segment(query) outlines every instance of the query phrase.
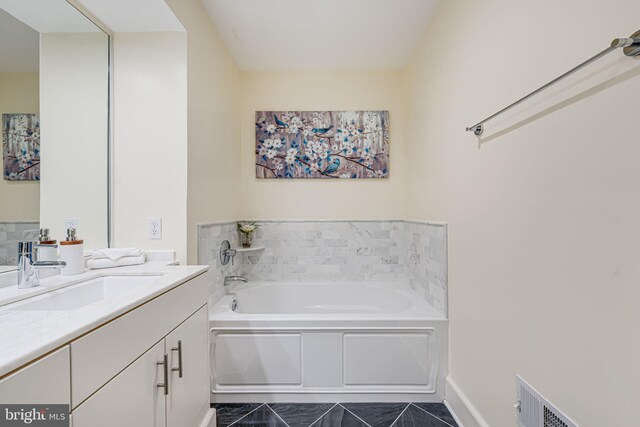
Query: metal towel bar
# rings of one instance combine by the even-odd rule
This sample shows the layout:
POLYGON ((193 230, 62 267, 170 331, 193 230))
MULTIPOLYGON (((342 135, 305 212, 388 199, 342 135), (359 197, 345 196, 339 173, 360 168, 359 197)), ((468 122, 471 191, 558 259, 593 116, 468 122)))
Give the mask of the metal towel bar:
POLYGON ((628 38, 617 38, 612 41, 610 46, 553 80, 530 93, 504 108, 474 125, 467 127, 465 131, 473 131, 475 135, 480 136, 484 130, 484 124, 535 95, 541 92, 590 64, 603 57, 609 53, 619 48, 623 48, 624 54, 631 57, 640 55, 640 31, 637 31, 628 38))

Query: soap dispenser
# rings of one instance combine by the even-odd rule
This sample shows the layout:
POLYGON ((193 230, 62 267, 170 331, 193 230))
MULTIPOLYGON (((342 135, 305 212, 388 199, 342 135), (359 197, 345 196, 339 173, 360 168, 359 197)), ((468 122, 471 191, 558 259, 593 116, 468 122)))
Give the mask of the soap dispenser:
POLYGON ((60 242, 60 260, 66 262, 66 266, 61 269, 61 275, 66 276, 79 274, 84 272, 84 249, 83 240, 77 239, 75 228, 69 228, 67 231, 67 235, 66 240, 60 242))
MULTIPOLYGON (((50 230, 47 228, 40 228, 37 249, 37 257, 38 261, 51 261, 53 262, 58 261, 58 255, 56 241, 50 237, 50 230)), ((44 278, 59 274, 60 270, 56 268, 54 269, 44 269, 39 272, 40 278, 44 278)))

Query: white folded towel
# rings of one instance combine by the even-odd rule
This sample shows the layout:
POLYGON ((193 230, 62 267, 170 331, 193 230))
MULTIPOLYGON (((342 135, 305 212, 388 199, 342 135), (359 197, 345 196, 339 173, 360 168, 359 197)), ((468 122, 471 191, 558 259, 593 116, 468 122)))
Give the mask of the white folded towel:
POLYGON ((87 261, 87 266, 91 269, 98 269, 119 267, 143 264, 145 261, 145 255, 141 255, 136 257, 132 256, 126 256, 119 259, 115 261, 107 258, 97 259, 91 259, 87 261))
POLYGON ((91 258, 95 260, 100 259, 109 259, 113 261, 116 261, 124 257, 139 257, 145 253, 140 249, 135 247, 133 248, 110 248, 91 250, 91 258))

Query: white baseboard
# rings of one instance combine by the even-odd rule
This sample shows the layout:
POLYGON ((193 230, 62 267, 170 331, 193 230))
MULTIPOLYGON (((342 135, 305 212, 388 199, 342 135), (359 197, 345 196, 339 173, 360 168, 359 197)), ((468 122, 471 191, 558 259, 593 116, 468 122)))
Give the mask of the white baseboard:
POLYGON ((456 383, 449 377, 446 378, 446 398, 444 403, 460 427, 490 427, 488 423, 484 420, 477 409, 472 404, 456 383))
POLYGON ((449 412, 456 423, 459 427, 465 427, 451 406, 447 401, 448 400, 444 400, 443 403, 449 412))
POLYGON ((410 393, 360 393, 350 392, 346 393, 316 392, 266 392, 221 393, 219 392, 211 394, 211 402, 216 403, 262 403, 266 402, 279 403, 314 403, 331 402, 335 403, 356 402, 404 402, 439 403, 443 401, 443 396, 440 394, 410 393))
POLYGON ((199 427, 216 427, 216 410, 213 408, 209 408, 206 412, 199 425, 199 427))

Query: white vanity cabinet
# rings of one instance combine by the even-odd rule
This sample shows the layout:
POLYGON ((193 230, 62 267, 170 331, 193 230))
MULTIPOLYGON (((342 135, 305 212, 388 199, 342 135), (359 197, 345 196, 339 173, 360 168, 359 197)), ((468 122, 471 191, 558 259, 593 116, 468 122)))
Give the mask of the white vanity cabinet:
POLYGON ((208 284, 201 268, 190 267, 201 274, 190 279, 176 274, 151 286, 165 286, 166 291, 149 294, 127 310, 89 322, 83 331, 71 336, 54 351, 25 364, 0 379, 0 404, 69 404, 72 427, 208 427, 215 424, 214 410, 210 408, 209 367, 208 284))
POLYGON ((0 381, 0 403, 7 404, 70 404, 70 356, 69 345, 64 347, 30 364, 14 373, 7 376, 0 381))
POLYGON ((207 286, 204 277, 200 276, 93 332, 71 344, 72 376, 72 418, 74 427, 195 427, 203 424, 209 409, 207 286), (150 349, 138 354, 132 354, 131 348, 145 347, 148 340, 154 341, 150 349), (76 378, 75 373, 85 374, 76 378), (113 360, 118 360, 119 364, 114 365, 113 360), (111 376, 114 370, 120 371, 111 376))
POLYGON ((73 427, 110 427, 114 426, 149 427, 172 427, 195 426, 202 422, 209 407, 208 375, 208 341, 201 339, 208 334, 207 323, 207 306, 203 306, 173 331, 75 409, 72 413, 73 427), (165 356, 167 365, 165 373, 165 356))

